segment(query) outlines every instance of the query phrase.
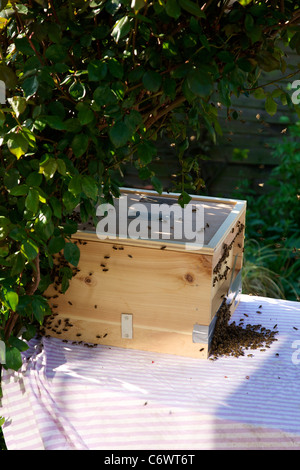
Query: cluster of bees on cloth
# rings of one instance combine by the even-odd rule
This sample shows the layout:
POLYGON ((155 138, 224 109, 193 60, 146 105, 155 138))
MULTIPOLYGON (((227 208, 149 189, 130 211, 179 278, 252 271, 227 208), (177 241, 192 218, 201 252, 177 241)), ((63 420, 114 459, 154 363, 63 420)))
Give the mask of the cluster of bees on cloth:
MULTIPOLYGON (((264 328, 261 324, 256 324, 252 325, 248 324, 244 327, 243 323, 246 318, 240 318, 239 325, 234 321, 229 323, 231 312, 225 298, 217 314, 217 319, 210 351, 211 355, 210 359, 215 360, 220 356, 224 355, 237 357, 245 355, 245 351, 250 350, 259 349, 263 351, 270 347, 273 342, 278 340, 274 337, 278 334, 277 324, 273 325, 273 329, 264 328)), ((261 304, 256 312, 258 314, 262 313, 262 306, 261 304)), ((250 353, 246 355, 251 357, 254 355, 250 353)), ((245 312, 243 315, 246 317, 248 316, 245 312)))

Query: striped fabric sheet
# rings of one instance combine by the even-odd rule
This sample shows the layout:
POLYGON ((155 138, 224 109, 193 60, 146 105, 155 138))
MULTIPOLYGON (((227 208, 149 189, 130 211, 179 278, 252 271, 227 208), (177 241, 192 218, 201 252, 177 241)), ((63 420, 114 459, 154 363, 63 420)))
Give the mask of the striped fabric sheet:
POLYGON ((273 328, 276 323, 279 331, 276 341, 265 351, 251 350, 252 357, 222 357, 215 361, 194 359, 102 346, 87 348, 81 345, 71 345, 54 338, 31 342, 30 349, 24 356, 23 368, 19 372, 3 371, 2 382, 3 396, 1 413, 6 419, 3 431, 8 450, 161 450, 282 449, 300 449, 300 303, 242 295, 241 301, 231 320, 239 320, 242 315, 249 324, 260 323, 267 328, 273 328), (256 313, 261 304, 261 314, 256 313))

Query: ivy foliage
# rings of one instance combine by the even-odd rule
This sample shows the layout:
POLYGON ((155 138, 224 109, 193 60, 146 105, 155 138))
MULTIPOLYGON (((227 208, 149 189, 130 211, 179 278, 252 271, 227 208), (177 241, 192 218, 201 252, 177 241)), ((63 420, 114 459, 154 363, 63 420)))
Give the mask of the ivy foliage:
POLYGON ((66 290, 80 256, 78 247, 71 243, 71 235, 77 231, 77 223, 72 215, 76 206, 80 205, 80 217, 84 223, 90 215, 95 218, 95 205, 102 198, 111 203, 112 196, 118 197, 122 167, 129 162, 137 168, 141 180, 149 180, 158 192, 162 191, 162 183, 151 165, 157 154, 156 140, 162 131, 175 142, 179 160, 183 167, 180 203, 185 204, 191 199, 184 185, 196 163, 185 160, 185 153, 189 146, 187 130, 191 128, 198 137, 205 126, 214 142, 222 131, 218 118, 219 106, 227 107, 229 119, 237 119, 238 114, 231 106, 231 97, 254 93, 265 102, 267 111, 272 115, 276 110, 276 99, 289 104, 289 95, 278 86, 275 94, 259 84, 260 72, 286 71, 285 55, 277 42, 278 38, 300 52, 299 5, 292 0, 278 1, 176 0, 42 0, 14 1, 0 0, 0 80, 6 84, 6 99, 0 108, 0 309, 0 339, 7 344, 7 368, 18 369, 21 363, 21 352, 27 347, 24 341, 33 336, 50 309, 43 294, 52 281, 53 255, 62 251, 67 264, 60 271, 62 290, 66 290))

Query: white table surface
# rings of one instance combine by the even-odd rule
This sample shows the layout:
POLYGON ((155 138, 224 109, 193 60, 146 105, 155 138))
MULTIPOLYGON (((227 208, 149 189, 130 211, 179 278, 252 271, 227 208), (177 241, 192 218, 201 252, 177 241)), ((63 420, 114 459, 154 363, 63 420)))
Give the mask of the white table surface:
POLYGON ((300 449, 300 304, 296 302, 242 295, 240 303, 232 318, 237 321, 243 315, 246 323, 259 324, 272 329, 276 323, 278 330, 277 340, 266 351, 252 350, 237 358, 230 356, 219 358, 215 361, 189 358, 104 346, 89 348, 79 345, 67 344, 58 339, 48 338, 32 342, 30 349, 26 352, 22 369, 18 372, 2 370, 2 384, 3 396, 0 413, 6 419, 3 431, 8 450, 158 450, 287 449, 300 449), (262 315, 256 314, 260 304, 262 315))

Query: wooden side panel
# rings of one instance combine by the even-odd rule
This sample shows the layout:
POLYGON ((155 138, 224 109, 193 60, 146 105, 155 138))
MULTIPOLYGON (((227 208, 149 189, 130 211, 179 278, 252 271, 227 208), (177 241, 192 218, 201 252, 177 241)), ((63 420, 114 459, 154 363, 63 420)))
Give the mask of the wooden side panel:
POLYGON ((236 223, 230 228, 229 232, 222 243, 216 248, 213 258, 212 292, 212 300, 211 319, 213 318, 220 306, 224 298, 227 294, 231 284, 234 280, 239 272, 242 268, 243 260, 244 236, 245 230, 245 216, 246 210, 239 217, 236 223))
POLYGON ((78 267, 80 271, 71 281, 69 288, 65 294, 59 294, 51 287, 46 294, 51 297, 49 301, 58 315, 55 320, 68 318, 73 326, 65 329, 51 326, 46 333, 57 336, 57 330, 62 339, 82 340, 115 346, 185 355, 199 357, 200 351, 204 354, 208 346, 192 343, 192 333, 194 324, 210 325, 212 257, 186 251, 178 252, 129 246, 118 244, 89 241, 80 245, 81 257, 78 267), (133 339, 121 339, 121 316, 124 312, 133 315, 133 339))

